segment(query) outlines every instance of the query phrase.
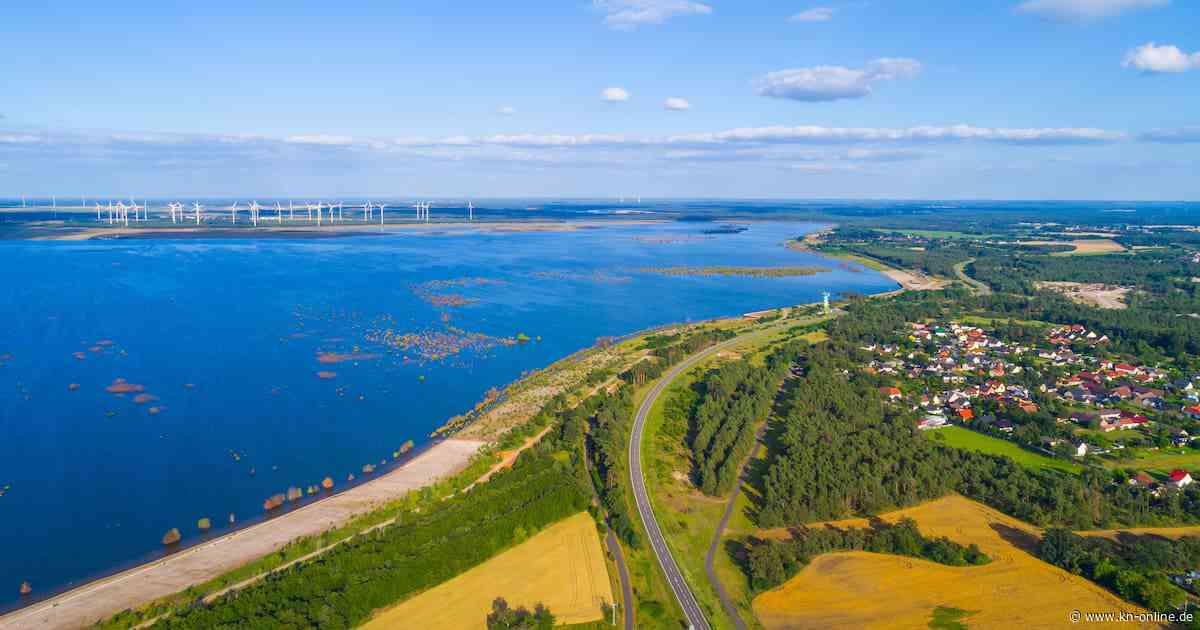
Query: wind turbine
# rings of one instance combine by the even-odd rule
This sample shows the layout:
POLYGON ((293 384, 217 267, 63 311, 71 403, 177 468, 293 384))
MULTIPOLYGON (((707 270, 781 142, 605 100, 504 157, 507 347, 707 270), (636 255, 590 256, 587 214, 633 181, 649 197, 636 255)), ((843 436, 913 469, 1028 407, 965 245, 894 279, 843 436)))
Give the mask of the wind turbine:
POLYGON ((377 206, 380 212, 380 226, 384 225, 384 210, 386 205, 382 203, 377 206))
POLYGON ((294 205, 293 201, 289 200, 289 221, 294 221, 294 205))
POLYGON ((282 209, 281 205, 277 200, 276 204, 277 216, 277 224, 282 225, 282 209))
POLYGON ((342 222, 343 216, 343 204, 339 201, 337 205, 338 209, 338 213, 337 220, 339 223, 342 222))
POLYGON ((197 202, 193 202, 193 206, 195 217, 195 221, 196 225, 200 225, 201 221, 201 216, 202 206, 197 202))
POLYGON ((98 222, 102 220, 101 217, 101 211, 102 209, 100 203, 97 202, 95 205, 96 211, 97 220, 98 222))
POLYGON ((232 223, 236 225, 237 210, 238 206, 238 202, 235 201, 231 207, 231 215, 232 223))
POLYGON ((469 222, 473 222, 473 203, 469 201, 468 204, 468 211, 469 217, 468 215, 469 222))
POLYGON ((250 214, 253 225, 257 228, 259 215, 260 207, 256 200, 251 202, 249 209, 250 214))
POLYGON ((372 209, 372 204, 368 199, 363 206, 363 219, 364 223, 369 221, 370 214, 372 209))

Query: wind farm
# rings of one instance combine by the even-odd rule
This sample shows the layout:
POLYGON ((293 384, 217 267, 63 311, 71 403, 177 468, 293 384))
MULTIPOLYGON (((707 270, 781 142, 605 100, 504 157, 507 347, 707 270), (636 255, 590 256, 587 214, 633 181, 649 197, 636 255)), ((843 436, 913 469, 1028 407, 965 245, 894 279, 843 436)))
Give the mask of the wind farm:
POLYGON ((329 236, 344 233, 382 232, 393 229, 474 226, 480 229, 498 226, 510 231, 554 229, 553 221, 521 216, 519 221, 499 213, 488 216, 491 211, 475 204, 474 200, 449 200, 352 198, 348 199, 244 198, 202 199, 115 197, 80 195, 78 205, 59 204, 56 194, 42 198, 23 197, 7 204, 0 200, 0 215, 13 214, 31 229, 47 232, 38 240, 76 240, 122 238, 145 238, 149 236, 246 236, 279 234, 329 236), (405 207, 413 209, 410 213, 387 211, 405 207))

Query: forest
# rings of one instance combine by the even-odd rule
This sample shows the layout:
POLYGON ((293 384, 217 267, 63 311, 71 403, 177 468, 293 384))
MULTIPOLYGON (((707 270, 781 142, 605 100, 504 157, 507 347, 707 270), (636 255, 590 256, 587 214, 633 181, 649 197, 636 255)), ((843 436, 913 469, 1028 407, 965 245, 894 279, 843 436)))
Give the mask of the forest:
POLYGON ((586 444, 592 484, 609 516, 609 523, 616 535, 629 546, 639 546, 639 537, 637 527, 630 513, 626 496, 628 473, 626 455, 633 404, 628 387, 620 387, 615 394, 602 390, 571 410, 565 412, 563 427, 564 440, 571 444, 586 444))
POLYGON ((1185 573, 1200 567, 1200 537, 1185 537, 1175 540, 1148 535, 1138 535, 1122 531, 1116 540, 1098 537, 1084 537, 1062 528, 1053 528, 1045 532, 1037 549, 1037 554, 1042 560, 1099 583, 1127 600, 1157 611, 1172 610, 1186 599, 1186 593, 1170 581, 1167 573, 1185 573))
POLYGON ((699 384, 700 396, 690 415, 689 439, 694 467, 693 474, 697 487, 710 496, 720 496, 732 489, 743 461, 748 457, 756 442, 756 424, 767 416, 780 385, 797 351, 781 349, 769 354, 765 366, 759 367, 746 360, 727 363, 708 373, 699 384))

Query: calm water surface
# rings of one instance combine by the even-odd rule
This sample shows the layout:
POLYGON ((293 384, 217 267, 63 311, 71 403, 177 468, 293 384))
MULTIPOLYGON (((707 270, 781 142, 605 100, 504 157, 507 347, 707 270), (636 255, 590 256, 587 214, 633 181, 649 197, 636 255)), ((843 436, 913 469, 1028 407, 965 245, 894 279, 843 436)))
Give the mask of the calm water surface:
POLYGON ((0 500, 0 606, 15 604, 20 581, 29 580, 42 595, 159 552, 162 533, 178 526, 186 542, 198 538, 197 519, 210 516, 218 535, 233 512, 240 522, 261 516, 263 499, 288 487, 317 484, 327 475, 340 482, 367 463, 379 463, 408 439, 420 444, 446 419, 471 407, 488 390, 593 343, 595 339, 671 322, 730 315, 788 304, 818 301, 822 291, 871 293, 892 290, 896 283, 871 271, 853 272, 830 261, 785 249, 780 243, 815 226, 757 222, 741 234, 703 235, 712 224, 671 223, 658 226, 614 226, 569 232, 504 234, 470 232, 366 237, 313 241, 278 240, 59 242, 0 242, 0 305, 0 488, 9 487, 0 500), (826 266, 834 270, 813 276, 775 279, 672 277, 635 272, 638 267, 679 265, 826 266), (377 354, 360 361, 320 363, 319 352, 377 354), (542 340, 510 347, 497 342, 520 332, 542 340), (404 350, 384 341, 406 333, 418 342, 404 350), (470 303, 455 306, 432 304, 456 295, 470 303), (109 393, 119 379, 136 392, 109 393), (451 346, 465 346, 459 353, 437 358, 451 346))

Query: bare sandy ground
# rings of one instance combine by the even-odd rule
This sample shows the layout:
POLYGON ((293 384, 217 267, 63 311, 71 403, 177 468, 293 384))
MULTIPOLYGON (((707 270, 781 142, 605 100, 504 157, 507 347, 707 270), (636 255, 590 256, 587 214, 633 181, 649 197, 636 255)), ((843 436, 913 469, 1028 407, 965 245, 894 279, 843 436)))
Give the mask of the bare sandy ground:
POLYGON ((372 481, 262 523, 213 540, 168 557, 80 587, 45 601, 0 617, 0 630, 63 629, 84 627, 122 611, 207 581, 278 549, 296 538, 316 535, 425 485, 463 469, 484 443, 472 440, 450 439, 436 445, 403 466, 372 481))
POLYGON ((945 280, 933 277, 920 272, 888 268, 879 270, 879 272, 900 284, 903 288, 914 291, 935 290, 943 288, 949 283, 945 280))
POLYGON ((278 225, 265 223, 257 227, 168 225, 149 227, 101 226, 80 228, 73 231, 34 237, 30 240, 52 240, 75 241, 101 239, 172 238, 321 238, 354 235, 437 231, 451 229, 472 229, 498 233, 547 232, 561 232, 621 225, 661 224, 661 220, 615 219, 600 221, 523 221, 465 222, 459 221, 420 223, 399 223, 382 225, 367 223, 327 223, 320 226, 308 222, 278 225))
POLYGON ((1073 282, 1038 282, 1035 286, 1062 294, 1077 303, 1093 306, 1103 309, 1121 310, 1127 307, 1125 299, 1131 290, 1129 287, 1113 286, 1101 284, 1089 284, 1073 282))

